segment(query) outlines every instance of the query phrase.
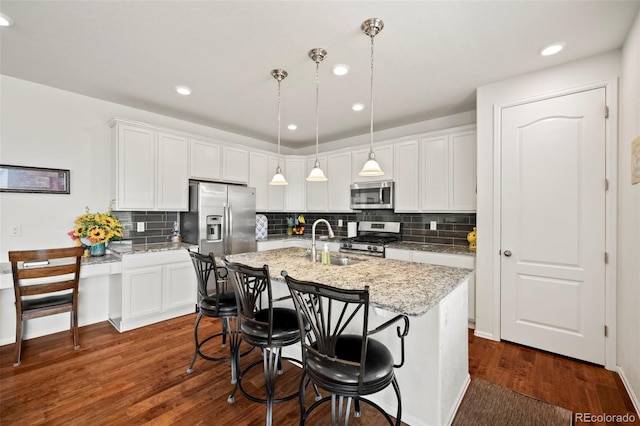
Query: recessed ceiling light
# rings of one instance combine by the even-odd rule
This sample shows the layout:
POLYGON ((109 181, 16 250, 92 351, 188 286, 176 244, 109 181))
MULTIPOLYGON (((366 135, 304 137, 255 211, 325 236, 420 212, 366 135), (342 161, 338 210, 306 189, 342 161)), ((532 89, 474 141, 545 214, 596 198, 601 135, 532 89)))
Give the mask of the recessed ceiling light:
POLYGON ((349 72, 350 68, 348 65, 344 64, 337 64, 333 66, 333 73, 336 75, 341 76, 345 75, 349 72))
POLYGON ((0 26, 7 27, 13 25, 13 21, 11 18, 4 14, 0 13, 0 26))
POLYGON ((548 56, 553 55, 559 52, 566 46, 566 42, 557 42, 552 44, 551 44, 541 49, 540 48, 539 54, 543 56, 548 56))
POLYGON ((286 127, 290 130, 295 130, 297 129, 297 125, 295 124, 290 124, 286 127))
POLYGON ((364 108, 364 104, 360 103, 357 103, 352 105, 352 110, 357 111, 362 111, 364 108))
POLYGON ((192 92, 190 88, 185 86, 176 86, 175 88, 178 93, 182 95, 190 95, 192 92))

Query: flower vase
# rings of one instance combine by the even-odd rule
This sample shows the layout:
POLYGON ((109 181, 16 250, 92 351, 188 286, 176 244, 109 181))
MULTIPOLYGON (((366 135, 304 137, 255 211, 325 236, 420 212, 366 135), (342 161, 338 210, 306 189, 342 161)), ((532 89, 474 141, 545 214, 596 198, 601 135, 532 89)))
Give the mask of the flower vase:
POLYGON ((292 227, 288 227, 286 233, 287 237, 291 237, 293 233, 293 231, 292 227))
POLYGON ((105 254, 105 243, 98 243, 91 245, 89 248, 89 252, 90 256, 97 257, 106 255, 105 254))

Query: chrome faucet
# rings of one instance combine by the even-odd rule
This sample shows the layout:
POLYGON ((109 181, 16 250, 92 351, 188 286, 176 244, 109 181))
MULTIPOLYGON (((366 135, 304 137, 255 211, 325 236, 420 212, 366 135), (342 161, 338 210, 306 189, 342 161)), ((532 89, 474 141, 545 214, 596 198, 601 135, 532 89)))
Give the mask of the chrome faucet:
POLYGON ((318 219, 313 223, 312 229, 312 233, 311 256, 311 260, 312 262, 316 262, 317 249, 316 248, 316 239, 315 235, 316 225, 320 222, 322 222, 326 224, 328 228, 329 234, 329 238, 334 238, 334 234, 331 226, 329 222, 325 219, 318 219))

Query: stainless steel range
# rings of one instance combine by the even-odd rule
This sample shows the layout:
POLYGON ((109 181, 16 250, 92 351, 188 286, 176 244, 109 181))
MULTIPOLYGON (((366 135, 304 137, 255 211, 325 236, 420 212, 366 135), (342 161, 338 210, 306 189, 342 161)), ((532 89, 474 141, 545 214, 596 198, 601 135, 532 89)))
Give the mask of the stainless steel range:
POLYGON ((390 243, 401 240, 401 226, 400 222, 373 222, 363 221, 358 223, 358 232, 357 236, 342 240, 339 251, 342 252, 364 254, 381 257, 384 257, 385 247, 390 243))

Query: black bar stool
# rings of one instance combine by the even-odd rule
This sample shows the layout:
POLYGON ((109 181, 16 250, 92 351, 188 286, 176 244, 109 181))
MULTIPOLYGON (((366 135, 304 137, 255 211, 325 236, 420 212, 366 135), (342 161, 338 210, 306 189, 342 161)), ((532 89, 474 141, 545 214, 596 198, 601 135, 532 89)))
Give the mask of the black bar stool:
POLYGON ((370 332, 368 328, 369 302, 369 290, 368 286, 361 290, 344 290, 318 283, 297 280, 289 276, 286 271, 282 271, 292 296, 299 318, 299 329, 302 339, 304 373, 300 383, 300 408, 301 416, 300 425, 304 424, 309 414, 321 404, 330 400, 332 405, 332 425, 347 424, 352 398, 355 402, 355 417, 360 416, 360 402, 364 402, 381 412, 390 424, 394 424, 392 419, 380 406, 365 398, 392 385, 396 393, 398 404, 395 425, 400 425, 402 411, 400 389, 393 370, 402 366, 404 362, 404 338, 409 332, 409 321, 407 315, 398 315, 370 332), (385 345, 369 336, 379 332, 400 320, 404 321, 404 327, 397 326, 397 332, 401 345, 401 362, 394 365, 394 358, 391 352, 385 345), (310 378, 311 382, 332 394, 314 402, 307 410, 305 402, 305 377, 310 378), (344 398, 347 398, 346 408, 343 413, 344 398))
MULTIPOLYGON (((190 255, 198 278, 198 315, 194 327, 195 350, 192 361, 186 372, 191 374, 198 356, 210 361, 231 361, 231 382, 235 384, 237 380, 237 362, 239 357, 235 356, 239 350, 241 341, 240 333, 238 331, 237 306, 234 292, 227 279, 227 269, 216 265, 215 257, 212 252, 208 256, 191 251, 190 255), (222 320, 222 331, 207 337, 203 340, 199 340, 198 328, 203 317, 218 318, 222 320), (229 338, 229 356, 219 357, 208 355, 202 352, 203 345, 213 339, 221 337, 221 346, 225 347, 229 338), (215 291, 209 292, 208 285, 210 279, 215 285, 215 291)), ((244 356, 254 348, 252 348, 239 356, 244 356)))
POLYGON ((297 315, 294 309, 282 307, 274 307, 273 303, 283 299, 273 299, 268 267, 254 268, 243 264, 230 262, 224 256, 223 259, 231 277, 237 299, 238 311, 240 322, 240 329, 243 340, 261 349, 264 358, 254 362, 238 373, 238 379, 233 391, 227 401, 233 404, 235 391, 239 389, 250 400, 267 404, 266 425, 272 425, 273 404, 290 400, 298 396, 298 391, 279 399, 275 399, 275 383, 277 374, 282 372, 281 359, 287 359, 301 366, 300 361, 289 358, 283 358, 281 352, 283 347, 294 344, 300 341, 297 315), (247 393, 242 384, 242 379, 248 371, 259 364, 263 364, 265 382, 266 398, 259 398, 247 393), (263 293, 266 293, 267 308, 262 308, 263 293))

